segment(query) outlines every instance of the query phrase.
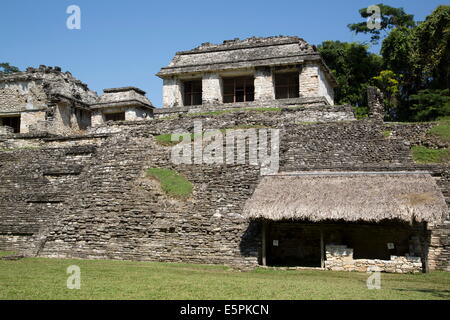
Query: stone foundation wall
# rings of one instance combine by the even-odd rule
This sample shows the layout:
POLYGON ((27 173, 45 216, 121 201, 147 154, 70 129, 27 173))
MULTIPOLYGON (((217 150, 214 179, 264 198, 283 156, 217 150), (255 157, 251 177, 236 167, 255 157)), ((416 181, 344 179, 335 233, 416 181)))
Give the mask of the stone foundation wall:
POLYGON ((378 271, 394 273, 417 273, 422 271, 422 263, 420 257, 405 257, 391 256, 391 260, 367 259, 353 259, 353 249, 346 247, 348 246, 328 245, 326 247, 326 254, 325 267, 327 270, 342 271, 358 271, 362 272, 373 271, 378 271))
MULTIPOLYGON (((104 258, 227 264, 246 267, 256 266, 260 257, 261 239, 260 225, 242 216, 243 206, 261 179, 258 166, 214 164, 190 165, 176 165, 170 160, 171 148, 157 143, 155 136, 179 129, 192 132, 195 120, 201 120, 204 128, 220 129, 246 125, 266 126, 280 129, 280 170, 384 170, 407 170, 428 169, 437 177, 443 177, 446 166, 418 166, 411 161, 407 140, 383 136, 384 125, 369 120, 320 123, 302 123, 298 120, 305 110, 274 112, 238 112, 215 116, 211 115, 108 124, 97 128, 88 136, 59 137, 0 136, 0 149, 26 141, 36 144, 35 148, 0 151, 0 250, 15 250, 50 257, 104 258), (164 194, 157 183, 145 177, 145 170, 152 167, 170 168, 177 171, 194 184, 193 196, 186 200, 172 199, 164 194)), ((448 245, 436 245, 429 264, 441 269, 448 268, 448 245)), ((439 180, 444 189, 449 184, 447 178, 439 180)))

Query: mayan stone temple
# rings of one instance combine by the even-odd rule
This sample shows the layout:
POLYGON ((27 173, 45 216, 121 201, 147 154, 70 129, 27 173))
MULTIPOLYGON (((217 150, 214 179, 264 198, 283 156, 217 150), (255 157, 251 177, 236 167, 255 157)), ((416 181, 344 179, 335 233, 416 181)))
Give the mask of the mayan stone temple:
MULTIPOLYGON (((445 164, 420 164, 413 161, 410 147, 425 144, 432 147, 438 143, 426 134, 434 123, 388 123, 383 121, 383 97, 377 88, 368 88, 369 117, 358 120, 351 105, 336 105, 334 101, 335 78, 314 46, 297 37, 277 37, 227 40, 220 44, 204 43, 191 50, 177 52, 169 64, 156 73, 162 80, 162 108, 155 107, 143 90, 132 86, 104 89, 100 96, 60 67, 42 66, 0 76, 0 250, 13 251, 22 256, 99 259, 113 259, 222 264, 245 270, 259 266, 309 268, 366 272, 375 266, 384 272, 405 273, 450 270, 450 224, 448 204, 450 200, 450 167, 445 164), (195 150, 195 143, 171 139, 171 134, 184 132, 187 137, 208 137, 207 130, 215 130, 219 134, 236 130, 247 135, 241 155, 247 159, 267 141, 277 159, 277 171, 266 175, 261 171, 262 163, 225 161, 220 163, 205 160, 182 163, 172 160, 175 146, 195 150), (164 170, 181 178, 188 192, 182 195, 171 194, 154 172, 164 170), (280 134, 268 136, 268 141, 254 140, 252 134, 263 129, 280 134), (194 133, 200 122, 203 132, 194 133)), ((219 150, 233 150, 225 138, 219 150)), ((206 141, 199 152, 212 147, 206 141)))

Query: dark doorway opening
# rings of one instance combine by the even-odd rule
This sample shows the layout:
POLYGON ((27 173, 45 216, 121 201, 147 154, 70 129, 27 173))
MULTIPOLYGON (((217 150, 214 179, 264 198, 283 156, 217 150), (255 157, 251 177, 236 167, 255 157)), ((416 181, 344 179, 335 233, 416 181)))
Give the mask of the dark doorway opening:
POLYGON ((194 80, 192 81, 187 81, 183 82, 184 88, 184 95, 183 100, 185 106, 202 105, 202 80, 194 80))
POLYGON ((20 133, 20 121, 21 117, 19 116, 13 116, 11 117, 4 117, 0 118, 0 125, 5 126, 7 126, 13 128, 13 132, 16 133, 20 133))
POLYGON ((299 98, 299 72, 287 72, 283 73, 279 73, 275 74, 275 99, 299 98))
POLYGON ((105 121, 124 121, 125 119, 125 112, 119 112, 117 113, 106 113, 105 116, 105 121))
POLYGON ((371 259, 390 260, 391 256, 414 256, 419 257, 423 256, 421 239, 421 231, 424 227, 420 224, 411 224, 395 220, 386 220, 378 223, 366 223, 334 221, 319 223, 300 221, 268 221, 262 222, 264 227, 262 232, 263 240, 262 256, 267 265, 276 266, 322 267, 325 262, 326 258, 326 245, 343 245, 353 250, 353 259, 371 259))
POLYGON ((244 77, 226 78, 223 79, 223 102, 228 103, 243 102, 254 101, 254 78, 245 76, 244 77))
POLYGON ((267 238, 266 242, 267 248, 267 265, 276 266, 294 266, 317 267, 321 267, 321 249, 320 230, 316 228, 303 227, 299 224, 287 223, 274 223, 269 225, 267 232, 267 238))

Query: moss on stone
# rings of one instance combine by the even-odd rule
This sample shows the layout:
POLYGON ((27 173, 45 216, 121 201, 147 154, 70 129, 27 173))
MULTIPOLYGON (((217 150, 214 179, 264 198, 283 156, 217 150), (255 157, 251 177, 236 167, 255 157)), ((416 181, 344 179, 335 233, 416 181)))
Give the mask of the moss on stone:
POLYGON ((174 170, 163 168, 148 168, 147 171, 147 175, 159 181, 161 185, 162 190, 167 194, 172 197, 179 198, 187 198, 191 195, 193 190, 193 186, 191 182, 174 170))

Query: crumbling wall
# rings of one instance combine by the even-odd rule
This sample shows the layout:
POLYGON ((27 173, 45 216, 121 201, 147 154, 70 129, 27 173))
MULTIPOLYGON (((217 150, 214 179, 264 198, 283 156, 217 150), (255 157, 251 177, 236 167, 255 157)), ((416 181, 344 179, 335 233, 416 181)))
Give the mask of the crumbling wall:
POLYGON ((47 96, 42 84, 42 80, 33 80, 28 80, 12 81, 4 82, 0 81, 0 113, 18 113, 24 111, 44 109, 47 104, 47 96))

